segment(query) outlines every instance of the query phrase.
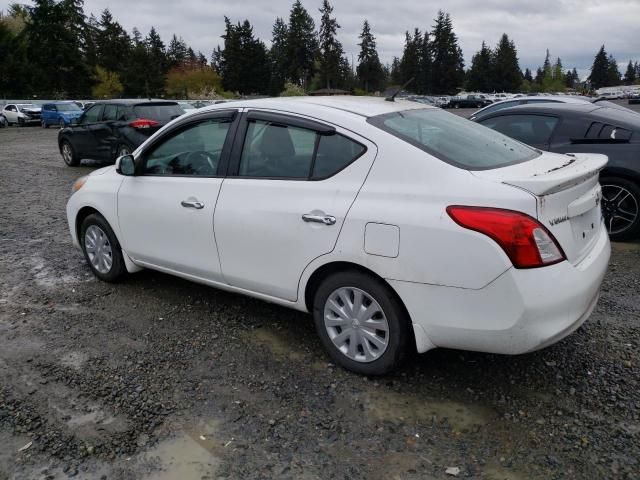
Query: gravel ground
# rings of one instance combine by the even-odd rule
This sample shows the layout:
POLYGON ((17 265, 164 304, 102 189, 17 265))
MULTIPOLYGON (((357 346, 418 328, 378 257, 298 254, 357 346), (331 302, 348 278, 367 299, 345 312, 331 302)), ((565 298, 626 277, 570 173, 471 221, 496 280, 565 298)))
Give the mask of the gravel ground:
POLYGON ((499 480, 640 478, 640 298, 640 243, 616 244, 600 302, 590 320, 573 335, 544 351, 513 357, 439 349, 417 357, 393 375, 381 378, 360 377, 330 365, 316 338, 310 316, 150 271, 135 274, 116 286, 96 281, 69 239, 64 208, 72 180, 98 166, 65 167, 56 148, 56 131, 36 128, 0 128, 0 479, 208 479, 235 478, 356 479, 454 479, 444 472, 451 467, 459 468, 458 477, 499 480))

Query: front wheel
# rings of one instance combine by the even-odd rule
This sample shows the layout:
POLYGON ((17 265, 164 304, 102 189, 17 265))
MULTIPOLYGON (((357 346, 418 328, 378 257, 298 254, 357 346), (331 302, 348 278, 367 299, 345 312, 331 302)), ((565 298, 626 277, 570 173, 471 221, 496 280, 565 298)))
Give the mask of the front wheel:
POLYGON ((115 282, 127 273, 120 245, 112 229, 104 217, 96 213, 87 216, 83 221, 80 230, 80 241, 85 258, 94 275, 101 280, 108 282, 115 282))
POLYGON ((404 309, 388 285, 376 278, 357 271, 346 271, 331 275, 322 282, 315 295, 313 312, 316 329, 325 348, 334 362, 349 370, 366 375, 381 375, 389 372, 402 363, 409 349, 410 330, 410 322, 404 309))
POLYGON ((623 241, 637 238, 640 234, 640 186, 636 183, 623 178, 613 177, 605 177, 600 179, 602 190, 602 213, 611 239, 615 241, 623 241))
POLYGON ((74 167, 79 165, 80 161, 72 145, 68 140, 63 140, 61 144, 61 153, 64 161, 66 165, 74 167))

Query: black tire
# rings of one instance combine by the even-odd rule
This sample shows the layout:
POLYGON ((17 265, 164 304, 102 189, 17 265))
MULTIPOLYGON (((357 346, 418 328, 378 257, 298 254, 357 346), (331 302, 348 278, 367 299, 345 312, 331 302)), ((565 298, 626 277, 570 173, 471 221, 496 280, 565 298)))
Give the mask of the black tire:
POLYGON ((25 126, 24 119, 20 117, 19 117, 17 122, 19 127, 23 127, 25 126))
POLYGON ((74 167, 80 165, 80 160, 72 144, 67 140, 63 140, 60 145, 60 150, 64 161, 67 166, 74 167), (64 150, 67 148, 69 149, 69 154, 64 150))
POLYGON ((116 154, 114 160, 114 161, 121 156, 130 154, 132 153, 134 149, 133 149, 127 145, 123 144, 120 144, 116 150, 116 154))
POLYGON ((605 221, 611 240, 616 241, 626 241, 635 239, 640 237, 640 187, 637 183, 624 178, 616 177, 601 177, 600 181, 603 191, 602 210, 605 221), (632 217, 627 212, 635 213, 635 220, 627 224, 619 219, 611 221, 612 217, 622 208, 627 219, 632 217), (620 191, 625 190, 629 195, 618 205, 619 196, 615 201, 611 202, 616 192, 616 188, 620 191))
POLYGON ((120 245, 118 240, 110 226, 102 215, 95 213, 87 216, 83 221, 80 228, 80 237, 79 239, 82 250, 88 265, 96 277, 103 281, 112 283, 116 282, 120 279, 127 273, 120 245), (93 226, 97 226, 104 234, 107 238, 109 246, 111 250, 111 257, 112 261, 110 269, 106 272, 98 271, 91 261, 85 243, 85 236, 88 229, 93 226))
POLYGON ((64 119, 60 119, 58 123, 58 124, 61 129, 65 127, 65 124, 64 119))
POLYGON ((317 332, 324 347, 333 361, 337 364, 356 373, 367 375, 383 375, 398 367, 412 350, 410 342, 413 337, 411 333, 411 323, 405 309, 389 286, 379 279, 361 272, 354 270, 335 273, 323 280, 315 294, 313 305, 313 316, 317 332), (388 323, 388 337, 386 349, 379 358, 367 363, 353 360, 335 346, 328 333, 324 323, 324 312, 325 304, 331 294, 341 287, 353 287, 363 291, 377 302, 383 311, 388 323))

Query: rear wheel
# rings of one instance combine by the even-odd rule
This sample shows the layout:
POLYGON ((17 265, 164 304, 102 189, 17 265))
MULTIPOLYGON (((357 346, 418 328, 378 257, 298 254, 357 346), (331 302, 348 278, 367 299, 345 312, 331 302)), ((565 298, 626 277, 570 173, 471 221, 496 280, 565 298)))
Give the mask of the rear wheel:
POLYGON ((116 159, 122 156, 131 154, 132 150, 131 148, 126 145, 120 145, 117 150, 116 157, 116 159))
POLYGON ((58 123, 58 124, 60 128, 64 128, 65 127, 65 123, 63 119, 60 119, 58 123))
POLYGON ((101 280, 108 282, 115 282, 127 273, 120 245, 113 231, 104 217, 96 213, 87 216, 83 221, 80 230, 80 240, 83 252, 86 260, 93 273, 101 280))
POLYGON ((617 241, 623 241, 637 238, 640 234, 640 186, 636 183, 623 178, 613 177, 605 177, 600 179, 603 197, 602 200, 602 211, 607 229, 612 240, 617 241))
POLYGON ((319 287, 315 295, 313 312, 316 329, 325 348, 334 362, 349 370, 366 375, 381 375, 389 372, 402 363, 409 349, 410 322, 402 305, 387 285, 379 279, 357 271, 337 272, 326 278, 319 287))
POLYGON ((71 143, 67 140, 63 140, 61 144, 61 153, 64 161, 66 165, 74 167, 79 165, 80 161, 71 143))

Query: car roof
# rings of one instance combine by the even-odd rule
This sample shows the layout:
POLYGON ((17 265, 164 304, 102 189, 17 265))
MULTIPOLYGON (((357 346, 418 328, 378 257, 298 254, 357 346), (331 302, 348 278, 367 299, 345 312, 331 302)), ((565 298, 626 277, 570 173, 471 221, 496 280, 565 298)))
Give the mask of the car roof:
POLYGON ((487 114, 485 118, 504 115, 510 113, 550 113, 581 114, 590 113, 598 109, 607 108, 607 107, 589 103, 554 103, 525 104, 509 107, 487 114))
POLYGON ((312 108, 336 110, 353 114, 366 118, 384 114, 413 109, 437 108, 416 102, 400 99, 391 102, 382 97, 362 96, 348 96, 311 96, 289 97, 279 97, 249 100, 238 100, 205 107, 198 111, 206 111, 232 107, 263 108, 269 108, 286 110, 297 106, 306 110, 312 108))
POLYGON ((114 99, 112 100, 101 100, 94 102, 97 104, 114 104, 137 105, 141 105, 151 103, 178 104, 175 100, 153 99, 114 99))

